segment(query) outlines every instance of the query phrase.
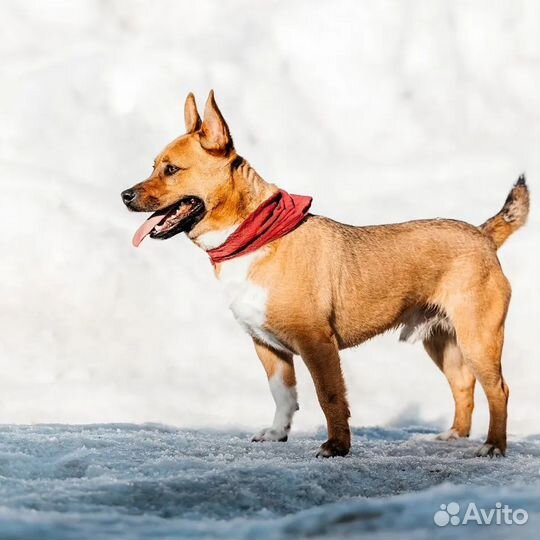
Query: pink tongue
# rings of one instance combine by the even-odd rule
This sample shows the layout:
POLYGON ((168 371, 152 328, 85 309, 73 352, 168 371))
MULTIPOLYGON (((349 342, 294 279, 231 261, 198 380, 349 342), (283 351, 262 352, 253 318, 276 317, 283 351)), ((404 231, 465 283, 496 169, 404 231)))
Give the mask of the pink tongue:
POLYGON ((154 215, 149 218, 138 228, 133 237, 132 241, 133 247, 138 247, 145 237, 151 232, 153 228, 163 220, 164 216, 162 213, 158 215, 154 215))

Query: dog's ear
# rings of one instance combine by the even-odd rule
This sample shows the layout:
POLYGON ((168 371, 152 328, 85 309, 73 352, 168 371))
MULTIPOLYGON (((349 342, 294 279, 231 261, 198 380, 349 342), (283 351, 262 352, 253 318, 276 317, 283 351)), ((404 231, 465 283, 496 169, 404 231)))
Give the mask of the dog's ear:
POLYGON ((226 153, 233 148, 233 142, 227 125, 215 101, 213 90, 211 90, 205 106, 204 119, 201 128, 201 135, 200 140, 202 147, 211 152, 226 153))
POLYGON ((185 125, 187 133, 193 133, 201 128, 202 123, 197 108, 195 100, 193 93, 190 92, 187 97, 185 103, 184 109, 185 125))

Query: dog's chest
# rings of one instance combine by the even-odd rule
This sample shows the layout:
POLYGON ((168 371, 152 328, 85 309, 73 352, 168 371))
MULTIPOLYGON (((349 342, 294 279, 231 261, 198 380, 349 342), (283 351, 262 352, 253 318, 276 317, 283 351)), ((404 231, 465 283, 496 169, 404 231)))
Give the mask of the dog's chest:
POLYGON ((261 249, 256 252, 221 263, 221 267, 218 278, 223 289, 230 308, 234 316, 244 329, 251 335, 279 350, 287 350, 279 341, 266 327, 268 300, 268 290, 250 280, 249 276, 252 265, 264 254, 261 249))

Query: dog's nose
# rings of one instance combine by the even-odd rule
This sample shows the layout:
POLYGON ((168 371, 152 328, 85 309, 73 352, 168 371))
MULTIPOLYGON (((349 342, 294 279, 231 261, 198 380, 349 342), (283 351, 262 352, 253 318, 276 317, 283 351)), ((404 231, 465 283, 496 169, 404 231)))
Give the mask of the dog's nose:
POLYGON ((135 190, 131 189, 127 189, 122 192, 121 195, 123 201, 126 205, 132 202, 136 198, 137 194, 135 190))

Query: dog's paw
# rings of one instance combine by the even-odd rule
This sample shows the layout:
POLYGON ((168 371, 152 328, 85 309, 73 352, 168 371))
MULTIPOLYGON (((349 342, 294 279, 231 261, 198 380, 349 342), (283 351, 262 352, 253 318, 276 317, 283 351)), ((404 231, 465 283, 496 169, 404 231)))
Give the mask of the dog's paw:
POLYGON ((322 444, 316 456, 325 458, 332 457, 340 456, 344 456, 348 454, 350 450, 350 444, 345 443, 335 439, 330 439, 322 444))
POLYGON ((452 428, 439 434, 434 438, 437 440, 442 441, 446 441, 462 439, 468 437, 465 435, 460 435, 456 429, 452 428))
POLYGON ((500 448, 494 444, 486 443, 481 446, 476 453, 476 457, 491 457, 489 458, 498 457, 505 457, 505 452, 500 448))
POLYGON ((288 438, 288 431, 284 430, 275 429, 270 427, 262 430, 256 434, 252 438, 252 442, 286 442, 288 438))

